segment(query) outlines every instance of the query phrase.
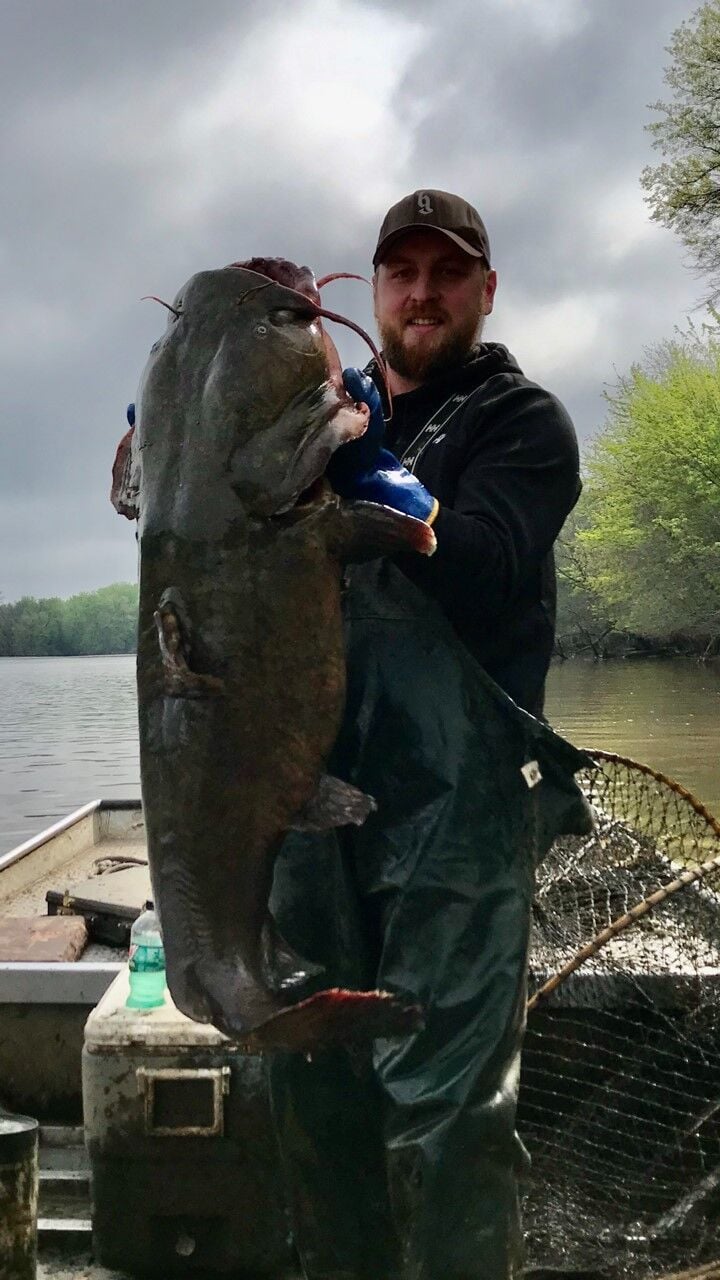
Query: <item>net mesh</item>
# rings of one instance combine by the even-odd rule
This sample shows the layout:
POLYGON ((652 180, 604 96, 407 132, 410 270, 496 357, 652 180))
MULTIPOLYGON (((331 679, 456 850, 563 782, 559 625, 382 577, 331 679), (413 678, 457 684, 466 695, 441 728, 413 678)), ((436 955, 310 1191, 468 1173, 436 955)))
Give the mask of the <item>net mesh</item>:
POLYGON ((517 1125, 533 1159, 525 1206, 529 1264, 536 1269, 612 1277, 660 1277, 676 1272, 720 1277, 720 1214, 720 824, 682 786, 644 766, 608 753, 591 752, 596 765, 577 776, 597 818, 592 835, 559 839, 538 871, 531 955, 528 1024, 517 1125))

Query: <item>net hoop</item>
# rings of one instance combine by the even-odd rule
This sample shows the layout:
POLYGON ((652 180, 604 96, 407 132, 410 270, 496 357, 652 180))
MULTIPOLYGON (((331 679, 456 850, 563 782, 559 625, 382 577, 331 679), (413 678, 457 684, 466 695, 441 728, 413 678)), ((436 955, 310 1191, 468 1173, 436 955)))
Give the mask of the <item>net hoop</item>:
MULTIPOLYGON (((619 916, 587 943, 528 999, 525 1010, 529 1013, 552 994, 568 978, 612 940, 678 891, 700 880, 712 871, 720 870, 720 853, 694 867, 682 872, 671 881, 640 901, 628 911, 619 916)), ((707 825, 720 841, 720 823, 701 801, 679 782, 645 764, 619 754, 591 748, 584 749, 593 761, 617 764, 650 777, 681 797, 707 825)))

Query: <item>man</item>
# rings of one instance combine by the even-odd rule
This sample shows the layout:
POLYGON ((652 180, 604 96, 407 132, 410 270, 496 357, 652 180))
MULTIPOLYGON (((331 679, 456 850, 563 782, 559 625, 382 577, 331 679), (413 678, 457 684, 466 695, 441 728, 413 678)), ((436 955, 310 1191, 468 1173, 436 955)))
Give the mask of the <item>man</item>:
POLYGON ((379 369, 345 371, 346 387, 373 411, 367 436, 338 450, 327 472, 342 496, 380 501, 433 523, 438 547, 432 559, 405 556, 351 569, 346 599, 348 679, 346 715, 330 768, 377 799, 378 808, 363 828, 317 837, 289 837, 276 869, 273 909, 286 938, 326 969, 323 982, 400 991, 424 1006, 425 1029, 403 1041, 377 1041, 371 1067, 354 1055, 326 1053, 310 1063, 298 1055, 277 1055, 270 1067, 274 1115, 290 1192, 296 1241, 307 1280, 507 1280, 518 1275, 521 1257, 517 1181, 527 1159, 514 1131, 534 864, 561 830, 583 829, 587 820, 572 774, 585 760, 540 721, 554 625, 553 543, 579 492, 577 445, 571 423, 559 402, 525 378, 505 347, 478 341, 497 289, 487 233, 477 211, 456 195, 425 189, 398 201, 383 221, 374 257, 374 299, 393 408, 384 429, 379 369))
MULTIPOLYGON (((573 426, 558 400, 525 379, 513 357, 500 344, 479 344, 483 323, 492 310, 497 283, 485 227, 476 211, 461 198, 437 191, 421 191, 393 206, 383 222, 374 259, 375 309, 394 407, 385 443, 440 503, 434 526, 438 541, 438 554, 428 562, 404 561, 403 568, 423 590, 438 600, 470 650, 494 679, 522 706, 538 715, 542 710, 544 684, 554 641, 555 589, 552 545, 580 492, 577 446, 573 426)), ((362 496, 367 490, 352 476, 340 487, 347 496, 362 496)), ((375 494, 394 505, 391 489, 375 494)))

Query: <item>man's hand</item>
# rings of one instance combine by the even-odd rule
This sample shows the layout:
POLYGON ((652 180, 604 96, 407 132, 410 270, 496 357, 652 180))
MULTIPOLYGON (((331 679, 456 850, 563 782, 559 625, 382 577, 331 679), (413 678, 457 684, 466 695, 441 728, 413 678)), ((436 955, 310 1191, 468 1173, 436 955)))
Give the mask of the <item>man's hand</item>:
POLYGON ((343 371, 343 382, 346 390, 355 403, 366 403, 371 413, 366 431, 362 436, 343 445, 334 453, 328 465, 326 473, 334 489, 342 496, 346 496, 343 487, 373 467, 384 440, 385 426, 380 395, 372 380, 358 369, 350 368, 343 371))
POLYGON ((370 502, 386 506, 432 525, 439 511, 439 503, 416 477, 388 450, 381 449, 374 466, 366 472, 357 475, 341 492, 341 496, 353 500, 370 502))
POLYGON ((363 436, 340 447, 332 456, 326 472, 332 486, 341 497, 384 505, 430 524, 435 520, 440 505, 420 481, 389 451, 382 447, 384 436, 384 423, 380 396, 372 380, 356 369, 346 369, 343 374, 344 386, 355 401, 367 404, 370 410, 369 426, 363 436))

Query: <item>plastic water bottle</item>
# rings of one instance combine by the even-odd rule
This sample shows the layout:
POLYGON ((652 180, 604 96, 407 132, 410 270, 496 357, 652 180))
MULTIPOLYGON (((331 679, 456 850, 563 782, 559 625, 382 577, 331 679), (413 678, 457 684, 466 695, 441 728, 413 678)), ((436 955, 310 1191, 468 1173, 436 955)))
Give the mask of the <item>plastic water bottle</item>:
POLYGON ((163 1005, 166 980, 164 951, 159 923, 152 901, 147 901, 142 912, 131 926, 129 957, 129 980, 130 992, 125 1006, 137 1009, 149 1009, 163 1005))

